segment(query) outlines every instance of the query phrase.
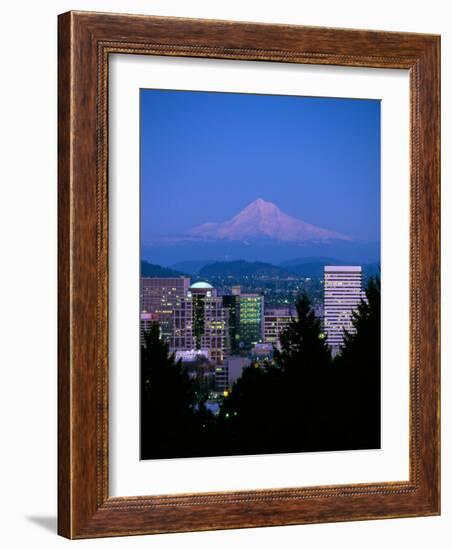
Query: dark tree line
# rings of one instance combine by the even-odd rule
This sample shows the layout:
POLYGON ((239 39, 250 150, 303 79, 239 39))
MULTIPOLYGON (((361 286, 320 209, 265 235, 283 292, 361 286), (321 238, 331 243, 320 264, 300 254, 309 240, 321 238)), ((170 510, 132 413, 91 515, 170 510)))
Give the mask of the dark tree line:
POLYGON ((348 448, 380 448, 381 380, 381 299, 380 278, 370 278, 366 288, 366 300, 361 301, 352 321, 357 332, 346 334, 341 354, 337 356, 332 364, 336 368, 343 387, 348 388, 349 401, 343 404, 341 413, 346 421, 344 428, 344 441, 348 442, 348 448))
POLYGON ((153 326, 145 338, 141 359, 141 457, 147 458, 201 456, 379 448, 380 442, 380 281, 376 278, 370 279, 366 289, 366 299, 361 302, 353 317, 354 332, 346 333, 342 352, 333 359, 321 329, 320 320, 315 316, 307 295, 303 295, 296 302, 296 315, 288 327, 280 336, 281 350, 275 350, 274 361, 263 364, 250 364, 234 384, 230 393, 225 399, 217 417, 207 410, 204 403, 206 398, 169 351, 168 345, 159 339, 158 325, 153 326))

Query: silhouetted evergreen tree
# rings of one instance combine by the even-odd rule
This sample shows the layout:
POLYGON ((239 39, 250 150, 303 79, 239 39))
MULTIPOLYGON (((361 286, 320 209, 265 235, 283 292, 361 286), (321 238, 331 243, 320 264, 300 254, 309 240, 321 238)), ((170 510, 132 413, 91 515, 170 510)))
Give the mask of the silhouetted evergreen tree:
POLYGON ((296 302, 296 316, 280 336, 281 349, 274 352, 274 363, 256 367, 252 365, 243 371, 242 377, 236 382, 229 397, 225 401, 219 415, 233 448, 237 448, 246 453, 294 452, 308 450, 317 450, 329 448, 330 416, 334 414, 329 399, 330 394, 329 377, 332 369, 330 351, 322 334, 320 324, 306 295, 301 295, 296 302))
POLYGON ((320 321, 315 315, 314 310, 307 295, 303 294, 296 301, 296 315, 280 336, 281 349, 275 351, 275 361, 283 370, 283 387, 284 401, 282 409, 286 418, 284 425, 284 435, 287 446, 291 445, 300 450, 324 450, 332 446, 332 417, 334 413, 333 392, 331 385, 331 353, 321 329, 320 321))
POLYGON ((297 300, 295 305, 297 315, 293 318, 288 326, 280 335, 280 340, 281 350, 275 350, 275 360, 288 375, 301 376, 304 370, 309 369, 322 370, 329 366, 331 362, 331 356, 329 348, 321 331, 320 320, 316 317, 308 296, 303 293, 297 300))
POLYGON ((222 405, 218 419, 219 429, 224 433, 223 448, 227 445, 226 454, 251 454, 281 452, 285 442, 281 428, 281 421, 284 413, 281 409, 283 398, 282 373, 281 369, 269 363, 262 365, 252 363, 242 371, 242 375, 233 385, 231 392, 222 405))
POLYGON ((197 433, 195 403, 195 386, 183 369, 180 362, 175 362, 174 355, 169 353, 169 345, 160 338, 158 323, 153 323, 149 331, 144 333, 144 344, 141 348, 141 454, 142 458, 156 458, 192 455, 197 433))
POLYGON ((380 448, 381 380, 381 290, 379 277, 372 277, 368 281, 365 291, 366 298, 362 300, 353 316, 353 323, 354 331, 346 332, 340 355, 336 357, 334 362, 345 399, 342 408, 343 424, 345 432, 342 437, 347 441, 350 448, 380 448))

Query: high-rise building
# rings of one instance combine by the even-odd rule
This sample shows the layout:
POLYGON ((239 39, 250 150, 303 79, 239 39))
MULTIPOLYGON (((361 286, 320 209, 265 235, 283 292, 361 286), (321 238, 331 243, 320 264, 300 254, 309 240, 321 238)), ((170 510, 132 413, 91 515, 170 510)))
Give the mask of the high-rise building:
POLYGON ((264 335, 263 331, 264 305, 264 297, 256 293, 244 293, 238 290, 239 302, 239 348, 243 350, 250 350, 255 344, 263 342, 264 335))
POLYGON ((280 341, 279 338, 282 331, 287 328, 295 314, 290 307, 280 308, 266 309, 264 315, 264 342, 267 343, 272 344, 279 349, 280 345, 280 341))
POLYGON ((141 313, 140 318, 140 344, 143 345, 144 343, 144 333, 150 330, 151 328, 152 323, 157 322, 158 318, 156 314, 150 313, 141 313))
POLYGON ((324 328, 329 346, 332 348, 333 354, 338 352, 344 340, 344 330, 350 332, 354 330, 352 323, 352 315, 365 295, 362 289, 362 270, 361 266, 324 266, 324 328))
POLYGON ((173 310, 187 294, 190 283, 190 278, 184 277, 173 277, 169 278, 153 277, 141 277, 141 312, 155 314, 159 323, 162 337, 169 341, 172 334, 172 328, 173 310))
POLYGON ((239 341, 240 337, 239 333, 240 325, 240 296, 235 294, 222 295, 223 306, 228 309, 229 315, 229 329, 230 341, 231 353, 233 354, 239 351, 239 341))
POLYGON ((205 349, 209 350, 211 360, 216 363, 222 363, 230 352, 229 319, 229 311, 223 304, 222 297, 217 296, 217 292, 209 283, 199 282, 190 286, 185 297, 180 300, 173 313, 173 324, 171 346, 175 350, 205 349))

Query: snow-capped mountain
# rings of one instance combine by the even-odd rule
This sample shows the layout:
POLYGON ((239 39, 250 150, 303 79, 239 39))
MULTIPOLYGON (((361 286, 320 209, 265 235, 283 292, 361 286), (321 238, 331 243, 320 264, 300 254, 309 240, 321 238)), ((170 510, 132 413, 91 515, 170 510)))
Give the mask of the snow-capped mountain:
POLYGON ((350 237, 305 222, 289 215, 280 210, 276 205, 258 198, 231 219, 222 223, 206 223, 189 230, 186 234, 192 237, 209 240, 245 241, 265 238, 269 238, 287 242, 326 241, 338 240, 351 241, 350 237))

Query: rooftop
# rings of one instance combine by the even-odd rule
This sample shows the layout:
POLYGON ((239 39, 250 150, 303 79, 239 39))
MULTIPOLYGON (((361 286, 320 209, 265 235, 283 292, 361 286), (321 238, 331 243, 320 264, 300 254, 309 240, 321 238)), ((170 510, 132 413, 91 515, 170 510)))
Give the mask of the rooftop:
POLYGON ((363 267, 359 266, 331 266, 327 265, 325 266, 324 267, 324 271, 327 272, 361 272, 363 267))
POLYGON ((213 289, 213 286, 206 282, 198 282, 193 284, 188 288, 193 289, 213 289))

